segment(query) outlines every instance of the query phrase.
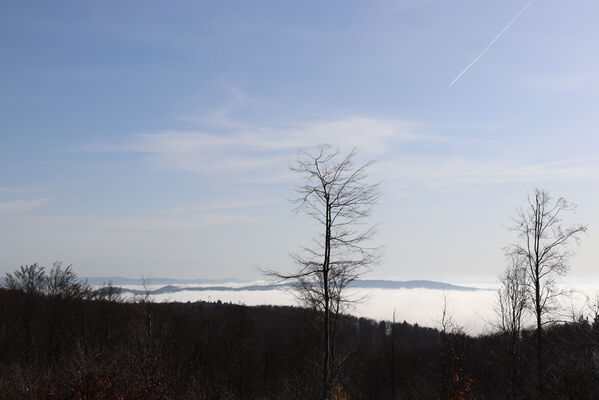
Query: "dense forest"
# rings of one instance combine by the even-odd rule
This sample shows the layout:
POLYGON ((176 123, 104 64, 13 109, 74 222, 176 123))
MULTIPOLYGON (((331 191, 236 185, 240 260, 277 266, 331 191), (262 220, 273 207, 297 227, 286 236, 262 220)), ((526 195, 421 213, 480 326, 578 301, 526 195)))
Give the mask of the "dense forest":
MULTIPOLYGON (((70 270, 59 265, 47 272, 37 266, 29 266, 7 276, 0 292, 0 391, 2 399, 311 399, 320 397, 321 334, 319 330, 322 313, 307 308, 270 306, 250 307, 219 302, 171 303, 152 303, 147 296, 124 300, 112 286, 92 290, 70 270)), ((335 385, 331 399, 502 399, 535 398, 535 336, 533 330, 522 330, 516 353, 505 334, 490 334, 474 337, 465 334, 453 324, 436 330, 402 322, 375 321, 343 314, 337 321, 333 345, 335 385)), ((569 399, 599 399, 599 319, 580 318, 569 323, 556 324, 545 328, 545 347, 544 398, 569 399)))

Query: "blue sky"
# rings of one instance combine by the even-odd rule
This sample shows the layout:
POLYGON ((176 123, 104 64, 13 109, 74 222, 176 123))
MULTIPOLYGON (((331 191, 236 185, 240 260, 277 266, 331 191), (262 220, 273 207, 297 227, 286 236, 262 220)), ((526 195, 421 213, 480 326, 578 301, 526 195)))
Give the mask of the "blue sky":
POLYGON ((503 267, 502 247, 514 238, 506 228, 532 188, 540 186, 579 205, 575 220, 590 226, 572 263, 571 279, 598 279, 599 244, 593 229, 599 225, 599 180, 598 129, 599 80, 598 3, 594 1, 413 1, 365 2, 46 2, 3 2, 0 6, 0 182, 0 268, 4 273, 24 264, 62 260, 84 275, 259 278, 256 268, 290 268, 290 253, 307 244, 316 227, 305 217, 292 215, 289 200, 298 179, 287 170, 299 150, 325 142, 346 151, 356 146, 361 160, 377 159, 370 176, 383 182, 380 202, 373 212, 373 222, 380 224, 377 242, 385 247, 385 258, 368 276, 377 278, 469 280, 494 279, 503 267), (450 84, 526 6, 521 15, 450 88, 450 84))

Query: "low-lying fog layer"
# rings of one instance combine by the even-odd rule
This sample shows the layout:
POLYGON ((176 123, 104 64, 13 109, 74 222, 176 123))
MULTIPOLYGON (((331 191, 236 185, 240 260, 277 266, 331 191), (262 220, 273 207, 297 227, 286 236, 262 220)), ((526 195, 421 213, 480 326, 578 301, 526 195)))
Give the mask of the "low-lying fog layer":
MULTIPOLYGON (((391 320, 395 309, 396 321, 405 321, 431 327, 440 327, 444 299, 446 299, 447 309, 455 324, 471 334, 477 334, 492 330, 492 324, 498 319, 495 312, 497 295, 493 285, 485 284, 467 286, 485 288, 485 290, 467 291, 424 289, 373 289, 355 288, 347 289, 347 294, 354 299, 362 299, 349 310, 349 314, 380 320, 391 320)), ((295 305, 299 304, 291 291, 278 289, 253 291, 245 290, 234 291, 206 290, 201 291, 183 290, 177 292, 152 295, 152 299, 157 302, 172 301, 182 302, 204 300, 229 302, 248 305, 295 305)), ((562 309, 553 318, 560 320, 570 320, 573 313, 590 312, 585 302, 589 299, 593 300, 599 292, 599 285, 590 285, 561 286, 560 289, 573 291, 570 296, 565 296, 561 302, 562 309)))

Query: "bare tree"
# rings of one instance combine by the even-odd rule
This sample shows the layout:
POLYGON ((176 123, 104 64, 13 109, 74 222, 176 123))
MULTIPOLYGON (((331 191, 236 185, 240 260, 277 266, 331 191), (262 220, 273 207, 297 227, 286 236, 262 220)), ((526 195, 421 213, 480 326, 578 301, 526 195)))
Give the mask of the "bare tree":
POLYGON ((471 391, 472 379, 465 374, 464 367, 465 358, 468 351, 464 328, 455 321, 448 307, 449 298, 447 293, 443 291, 442 315, 439 323, 441 328, 440 332, 441 356, 441 388, 441 399, 446 400, 466 398, 471 391))
POLYGON ((44 292, 46 287, 46 277, 45 268, 35 263, 34 264, 22 266, 13 273, 6 273, 6 276, 4 280, 4 286, 9 289, 23 291, 29 295, 34 294, 40 294, 44 292))
POLYGON ((63 269, 61 261, 55 261, 48 273, 44 267, 36 263, 24 266, 12 273, 7 273, 4 282, 4 286, 9 289, 19 290, 29 294, 41 294, 53 297, 72 298, 81 298, 89 296, 91 291, 86 281, 80 280, 70 265, 63 269))
POLYGON ((322 312, 323 363, 322 368, 322 391, 323 399, 328 399, 336 372, 334 368, 335 357, 334 340, 338 317, 351 300, 344 292, 349 284, 360 276, 373 264, 377 262, 380 255, 379 248, 367 246, 368 242, 376 232, 373 226, 365 226, 372 207, 378 199, 378 183, 368 183, 366 171, 372 162, 355 167, 355 149, 343 157, 328 146, 323 145, 314 153, 301 152, 301 156, 290 169, 302 176, 304 183, 298 187, 295 212, 303 211, 320 225, 322 230, 313 240, 313 246, 303 248, 303 254, 292 255, 297 268, 292 273, 283 273, 275 271, 265 271, 269 276, 287 280, 293 280, 298 298, 306 305, 322 312))
POLYGON ((53 265, 48 274, 46 280, 46 292, 49 296, 65 298, 78 298, 89 297, 91 294, 91 290, 86 281, 81 280, 73 270, 71 264, 65 268, 62 267, 62 262, 57 261, 53 263, 53 265))
POLYGON ((500 330, 513 336, 518 337, 522 329, 523 319, 528 303, 528 286, 526 280, 526 274, 527 272, 520 259, 513 254, 508 254, 509 258, 509 263, 506 269, 500 277, 501 286, 498 290, 497 295, 498 296, 496 313, 498 318, 498 326, 500 330))
POLYGON ((576 224, 565 227, 561 226, 563 213, 575 211, 575 206, 563 198, 553 201, 551 195, 546 191, 536 188, 533 195, 528 198, 528 206, 524 209, 520 209, 511 229, 517 233, 519 241, 509 246, 507 252, 522 261, 526 271, 526 278, 530 299, 530 303, 536 322, 537 391, 540 396, 544 391, 543 379, 544 367, 542 354, 543 348, 543 337, 542 330, 546 314, 551 311, 559 294, 555 286, 555 279, 567 273, 569 269, 569 260, 573 253, 569 246, 573 242, 578 243, 581 234, 587 231, 587 226, 576 224))
POLYGON ((7 273, 3 283, 6 288, 25 292, 25 300, 21 315, 23 321, 26 347, 29 348, 33 337, 31 325, 32 317, 39 297, 43 295, 50 297, 53 301, 49 302, 50 308, 46 311, 50 316, 51 323, 46 335, 48 343, 47 354, 49 360, 55 360, 60 352, 57 345, 58 341, 57 321, 64 315, 65 299, 81 299, 89 296, 91 291, 86 282, 79 279, 70 266, 62 269, 62 263, 56 261, 47 273, 45 268, 36 263, 24 266, 12 273, 7 273))
POLYGON ((17 270, 12 273, 6 273, 3 286, 8 289, 20 291, 25 293, 25 299, 22 310, 20 314, 24 329, 25 350, 29 351, 32 338, 32 330, 31 325, 34 312, 36 305, 36 297, 44 293, 46 285, 46 273, 44 267, 34 263, 34 264, 22 266, 17 270))
POLYGON ((396 390, 397 386, 396 377, 396 320, 396 308, 394 308, 392 318, 391 333, 390 331, 391 336, 390 353, 390 366, 391 382, 392 396, 392 400, 396 400, 396 390))
POLYGON ((154 318, 153 313, 152 291, 153 291, 150 278, 142 274, 141 279, 143 291, 143 295, 138 297, 138 301, 143 304, 144 322, 144 349, 149 353, 151 353, 153 346, 153 322, 154 318))
POLYGON ((516 389, 518 386, 516 381, 519 375, 519 358, 520 354, 519 349, 520 337, 524 318, 528 303, 528 287, 526 281, 526 270, 521 258, 514 254, 508 254, 508 265, 500 278, 501 286, 497 293, 497 305, 496 309, 497 319, 497 326, 504 337, 506 341, 506 351, 508 360, 507 373, 509 384, 509 388, 506 394, 507 398, 514 398, 516 389))

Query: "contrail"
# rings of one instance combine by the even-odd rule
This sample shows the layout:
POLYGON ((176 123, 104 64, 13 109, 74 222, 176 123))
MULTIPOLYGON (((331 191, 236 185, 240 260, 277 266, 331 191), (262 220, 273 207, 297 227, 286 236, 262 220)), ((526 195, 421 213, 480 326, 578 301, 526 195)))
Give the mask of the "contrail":
POLYGON ((530 7, 535 0, 530 0, 517 14, 499 33, 481 52, 478 56, 471 61, 457 76, 447 87, 452 87, 453 84, 460 79, 460 78, 471 66, 477 62, 496 41, 501 37, 520 16, 526 11, 526 9, 530 7))

